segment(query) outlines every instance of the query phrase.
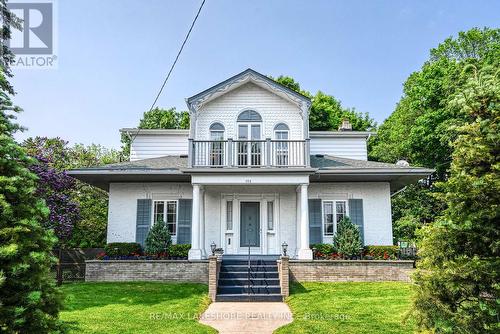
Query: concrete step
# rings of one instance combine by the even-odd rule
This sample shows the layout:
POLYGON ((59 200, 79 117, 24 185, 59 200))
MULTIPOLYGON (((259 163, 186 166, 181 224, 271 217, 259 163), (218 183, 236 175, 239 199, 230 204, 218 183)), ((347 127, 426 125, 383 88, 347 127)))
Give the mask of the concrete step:
MULTIPOLYGON (((218 284, 220 286, 241 286, 248 285, 249 280, 247 279, 249 278, 221 278, 223 279, 219 279, 218 284)), ((270 286, 275 285, 275 286, 280 284, 279 279, 256 278, 250 278, 250 285, 255 286, 270 286)))
POLYGON ((221 294, 256 294, 280 294, 281 290, 279 285, 272 285, 268 286, 264 285, 250 285, 252 286, 244 285, 233 285, 229 286, 218 286, 217 292, 221 294))
POLYGON ((253 294, 249 295, 239 294, 216 294, 216 302, 282 302, 283 298, 281 294, 253 294))
MULTIPOLYGON (((268 271, 264 272, 251 272, 251 274, 250 275, 252 279, 279 279, 279 275, 278 271, 268 271)), ((232 271, 230 272, 220 272, 219 275, 219 279, 234 278, 242 278, 246 279, 249 272, 245 271, 232 271)))
MULTIPOLYGON (((248 267, 245 265, 226 265, 222 262, 220 269, 221 272, 243 272, 248 271, 248 267)), ((256 265, 250 267, 250 271, 253 272, 276 272, 277 270, 277 265, 256 265)))
MULTIPOLYGON (((276 260, 269 260, 258 259, 254 259, 250 260, 250 266, 261 265, 277 265, 277 264, 276 260)), ((248 260, 234 259, 227 259, 229 260, 224 260, 222 261, 222 265, 242 265, 247 266, 248 264, 248 260)))

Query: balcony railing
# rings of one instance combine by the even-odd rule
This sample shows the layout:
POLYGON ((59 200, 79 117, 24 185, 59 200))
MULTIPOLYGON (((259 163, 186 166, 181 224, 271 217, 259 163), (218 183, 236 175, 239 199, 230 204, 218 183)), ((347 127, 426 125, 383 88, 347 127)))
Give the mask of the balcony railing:
POLYGON ((189 167, 202 168, 210 168, 233 167, 243 168, 276 167, 280 168, 295 167, 307 167, 310 165, 309 160, 309 140, 234 140, 230 139, 226 140, 195 140, 189 139, 189 167))

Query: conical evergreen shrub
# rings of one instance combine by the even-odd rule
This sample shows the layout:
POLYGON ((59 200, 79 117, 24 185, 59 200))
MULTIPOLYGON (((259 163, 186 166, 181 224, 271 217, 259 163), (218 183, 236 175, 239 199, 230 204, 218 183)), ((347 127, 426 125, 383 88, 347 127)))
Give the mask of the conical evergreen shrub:
POLYGON ((146 239, 145 244, 145 251, 147 254, 156 255, 164 254, 172 243, 170 234, 166 225, 162 220, 158 220, 152 227, 149 232, 146 239))
POLYGON ((350 218, 346 217, 341 220, 337 226, 337 232, 334 237, 333 240, 334 247, 336 252, 340 254, 344 257, 350 257, 355 256, 360 254, 362 248, 362 244, 360 234, 358 227, 351 222, 350 218))
POLYGON ((35 197, 36 185, 36 176, 27 168, 36 161, 27 156, 24 151, 13 139, 13 134, 19 129, 18 125, 12 122, 12 113, 21 110, 12 105, 8 92, 8 85, 3 67, 0 72, 0 333, 46 333, 60 331, 58 312, 61 306, 61 294, 55 286, 55 279, 50 276, 50 267, 55 263, 55 259, 50 253, 57 240, 52 231, 44 229, 41 223, 47 220, 49 210, 42 201, 35 197))

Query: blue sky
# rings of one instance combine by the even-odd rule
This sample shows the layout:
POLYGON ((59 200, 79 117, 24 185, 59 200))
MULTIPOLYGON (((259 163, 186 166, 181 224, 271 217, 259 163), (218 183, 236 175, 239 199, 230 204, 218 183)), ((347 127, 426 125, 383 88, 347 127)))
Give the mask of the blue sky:
MULTIPOLYGON (((402 84, 411 72, 419 69, 428 57, 429 49, 436 46, 446 38, 473 27, 497 27, 500 20, 500 1, 274 1, 254 0, 250 1, 208 0, 188 43, 158 103, 160 107, 176 106, 180 111, 186 109, 184 99, 249 67, 267 75, 290 75, 300 82, 302 88, 314 92, 321 90, 341 100, 344 106, 367 112, 379 123, 391 114, 402 93, 402 84)), ((58 5, 58 68, 54 70, 15 70, 13 83, 18 93, 14 101, 25 110, 18 120, 29 129, 17 139, 29 136, 58 136, 73 143, 96 143, 115 148, 120 147, 119 128, 136 126, 143 112, 149 108, 171 64, 201 1, 129 0, 59 0, 58 5)))

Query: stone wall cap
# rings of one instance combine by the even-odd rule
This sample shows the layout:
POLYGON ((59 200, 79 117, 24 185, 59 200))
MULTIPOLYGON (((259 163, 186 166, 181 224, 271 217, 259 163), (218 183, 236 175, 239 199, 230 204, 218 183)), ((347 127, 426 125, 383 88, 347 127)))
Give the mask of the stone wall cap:
POLYGON ((414 263, 414 261, 412 260, 302 260, 292 259, 288 262, 293 263, 364 263, 369 263, 367 264, 374 263, 379 263, 396 264, 400 263, 403 264, 414 263))
POLYGON ((86 260, 85 263, 176 263, 180 264, 185 263, 208 263, 208 260, 86 260))

